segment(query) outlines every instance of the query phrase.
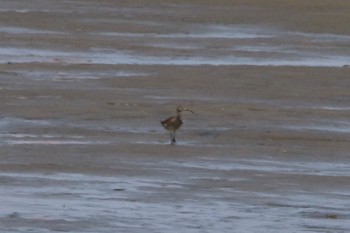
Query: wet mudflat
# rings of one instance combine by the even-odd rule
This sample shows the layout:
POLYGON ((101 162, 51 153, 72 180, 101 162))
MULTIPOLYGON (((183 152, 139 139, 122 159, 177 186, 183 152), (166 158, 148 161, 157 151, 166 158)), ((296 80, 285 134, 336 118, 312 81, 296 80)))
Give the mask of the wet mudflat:
POLYGON ((177 1, 134 3, 130 1, 32 1, 3 1, 0 18, 0 94, 1 98, 0 139, 0 194, 2 202, 0 213, 0 232, 265 232, 347 232, 350 227, 349 151, 350 121, 349 89, 350 35, 348 27, 350 4, 339 1, 320 1, 315 5, 303 2, 273 4, 266 2, 220 1, 214 5, 205 1, 200 3, 177 1), (168 134, 158 122, 174 114, 178 104, 190 107, 195 113, 183 113, 184 125, 177 135, 178 144, 171 147, 168 134), (330 17, 337 23, 331 26, 326 18, 330 17))

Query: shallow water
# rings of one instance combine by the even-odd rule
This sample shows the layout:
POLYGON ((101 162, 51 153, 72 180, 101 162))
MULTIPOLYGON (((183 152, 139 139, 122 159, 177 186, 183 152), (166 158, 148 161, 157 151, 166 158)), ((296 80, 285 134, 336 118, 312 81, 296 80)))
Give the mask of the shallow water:
MULTIPOLYGON (((0 63, 38 62, 43 63, 86 64, 106 64, 113 65, 120 64, 155 65, 182 65, 186 66, 201 65, 228 65, 289 66, 313 66, 342 67, 350 64, 349 45, 349 35, 339 35, 293 32, 267 28, 263 26, 239 25, 191 25, 191 27, 186 26, 186 32, 172 33, 134 33, 106 32, 90 33, 91 38, 95 37, 101 40, 121 41, 130 39, 130 46, 140 47, 144 49, 120 49, 92 47, 84 51, 78 51, 62 49, 47 49, 18 46, 14 47, 10 45, 0 47, 0 63)), ((0 29, 0 33, 15 35, 22 37, 32 34, 57 35, 64 33, 27 28, 4 27, 0 29)), ((74 37, 74 33, 67 36, 74 37)))
MULTIPOLYGON (((33 63, 31 62, 50 63, 79 64, 95 64, 124 65, 128 64, 141 65, 181 65, 186 66, 209 65, 219 66, 220 65, 239 65, 278 66, 311 66, 340 67, 345 66, 350 64, 350 58, 347 54, 321 53, 315 53, 312 51, 305 53, 304 48, 300 48, 300 52, 289 47, 289 51, 284 48, 277 50, 276 48, 272 50, 268 47, 250 47, 243 46, 234 48, 230 54, 225 55, 216 55, 211 52, 210 57, 203 55, 198 55, 194 52, 192 56, 179 56, 175 55, 167 56, 160 56, 139 54, 135 54, 134 51, 112 51, 102 53, 94 52, 67 52, 47 50, 31 49, 5 48, 0 48, 0 53, 1 57, 0 63, 33 63), (247 53, 247 55, 242 56, 240 53, 247 53), (239 54, 235 56, 235 49, 239 54)), ((180 44, 171 47, 174 49, 189 50, 197 50, 189 45, 182 46, 180 44)), ((163 47, 170 48, 162 43, 158 45, 151 44, 152 47, 156 47, 158 51, 163 47)), ((217 51, 218 54, 221 52, 217 51)))
MULTIPOLYGON (((165 157, 156 161, 146 157, 140 160, 126 159, 118 159, 118 166, 126 168, 130 167, 145 170, 142 175, 129 173, 114 175, 97 175, 86 173, 57 172, 53 171, 41 172, 0 172, 1 189, 0 193, 3 203, 0 212, 0 231, 21 233, 30 231, 45 232, 67 231, 72 232, 109 232, 113 229, 125 232, 168 232, 182 231, 187 232, 229 232, 233 231, 246 232, 291 232, 326 232, 345 233, 350 227, 350 192, 346 185, 350 176, 350 166, 340 161, 301 161, 291 158, 287 160, 278 157, 238 158, 233 146, 225 144, 217 145, 206 144, 200 145, 198 141, 179 142, 178 148, 202 146, 207 151, 213 151, 225 147, 232 148, 231 153, 223 157, 208 153, 192 158, 181 159, 165 157), (321 178, 325 183, 319 182, 321 178), (301 180, 307 181, 305 185, 301 180)), ((111 132, 121 134, 132 134, 135 139, 139 135, 158 135, 164 133, 151 127, 136 128, 125 126, 106 127, 102 122, 93 125, 91 121, 69 122, 58 120, 35 120, 3 118, 1 122, 0 147, 33 146, 58 146, 77 145, 92 149, 95 145, 124 144, 123 138, 104 137, 102 133, 111 132), (93 137, 82 134, 41 134, 42 129, 63 127, 71 132, 70 128, 92 130, 100 137, 93 137), (40 131, 38 134, 23 133, 30 128, 40 131)), ((130 143, 135 146, 142 144, 162 146, 166 142, 160 142, 148 137, 148 140, 137 140, 130 143)), ((229 126, 211 129, 218 132, 226 132, 232 130, 229 126)), ((46 165, 55 168, 54 162, 46 165)), ((116 166, 110 163, 109 168, 116 166)))
MULTIPOLYGON (((270 233, 319 232, 346 233, 350 227, 350 192, 349 188, 350 168, 347 157, 339 155, 336 147, 345 143, 350 131, 349 108, 344 92, 342 101, 337 101, 337 93, 324 103, 322 99, 261 99, 252 94, 245 98, 232 95, 221 96, 210 93, 178 96, 167 94, 171 86, 160 95, 150 84, 136 86, 135 77, 145 80, 164 75, 158 68, 168 66, 185 70, 194 67, 200 71, 202 65, 218 66, 253 65, 259 66, 340 67, 350 65, 350 36, 343 34, 301 32, 274 25, 210 22, 188 22, 181 18, 186 10, 192 15, 192 9, 174 4, 165 11, 146 6, 135 6, 115 8, 87 4, 83 1, 45 1, 39 0, 23 2, 10 0, 2 3, 1 14, 14 14, 14 20, 0 23, 0 63, 4 69, 0 74, 3 81, 6 105, 16 107, 0 116, 0 147, 1 151, 0 194, 2 202, 0 210, 0 232, 20 233, 29 232, 47 233, 58 232, 169 232, 211 232, 270 233), (289 112, 291 121, 274 122, 254 116, 241 122, 246 113, 218 111, 215 116, 202 106, 203 113, 193 117, 175 146, 169 146, 168 133, 162 129, 157 119, 142 120, 152 109, 190 100, 217 110, 222 107, 249 104, 240 110, 253 111, 267 118, 266 112, 289 112), (119 100, 117 94, 88 97, 85 91, 74 96, 74 91, 98 90, 127 93, 119 100), (33 18, 50 13, 59 18, 59 22, 42 23, 42 19, 34 22, 16 21, 25 17, 33 18), (26 109, 38 107, 42 112, 26 118, 26 110, 20 111, 22 107, 26 109), (324 143, 328 154, 321 157, 313 147, 324 143), (132 80, 131 84, 122 82, 120 87, 108 81, 112 78, 132 80), (165 13, 173 17, 163 21, 156 17, 165 13), (210 117, 218 122, 210 122, 209 129, 202 129, 210 117), (314 138, 309 133, 319 136, 323 141, 313 144, 314 138), (68 96, 60 88, 74 90, 68 96), (55 103, 67 113, 55 110, 55 103), (308 113, 297 118, 293 113, 308 113), (85 107, 93 109, 93 113, 85 111, 85 107), (75 107, 89 115, 80 114, 75 107), (269 138, 271 131, 278 134, 269 138), (279 139, 281 130, 285 139, 279 139), (67 103, 71 109, 62 108, 67 103), (140 97, 131 99, 132 94, 140 97), (47 92, 45 85, 51 85, 47 92), (136 115, 131 109, 137 109, 136 115)), ((250 91, 249 85, 243 87, 250 91)))
MULTIPOLYGON (((162 163, 161 170, 159 172, 179 170, 186 174, 191 173, 189 177, 179 176, 175 178, 166 173, 161 177, 119 176, 115 177, 60 173, 0 173, 3 186, 1 193, 3 203, 0 214, 0 218, 3 223, 0 229, 4 232, 25 232, 29 230, 39 232, 68 231, 81 232, 109 232, 114 229, 132 232, 142 229, 146 232, 160 231, 165 232, 172 232, 180 230, 188 232, 238 231, 243 232, 265 232, 268 227, 270 232, 294 232, 298 231, 319 232, 345 232, 349 227, 349 193, 341 189, 319 191, 318 193, 306 190, 294 189, 297 184, 287 183, 272 184, 271 188, 263 191, 255 192, 241 185, 253 181, 251 175, 243 175, 233 178, 225 173, 242 170, 247 171, 264 181, 274 174, 288 174, 326 176, 350 176, 349 169, 340 164, 295 164, 291 163, 285 168, 273 161, 263 161, 235 160, 230 166, 225 162, 200 160, 191 163, 181 162, 162 163), (15 222, 21 222, 25 226, 30 222, 31 228, 11 230, 8 226, 15 222), (309 168, 315 167, 320 170, 316 173, 310 173, 309 168), (279 186, 280 191, 274 191, 274 186, 279 186), (192 172, 194 168, 203 170, 192 172), (288 194, 282 191, 288 189, 288 194), (294 170, 299 165, 300 169, 294 170)), ((153 171, 160 168, 151 164, 143 163, 143 167, 150 167, 153 171)))

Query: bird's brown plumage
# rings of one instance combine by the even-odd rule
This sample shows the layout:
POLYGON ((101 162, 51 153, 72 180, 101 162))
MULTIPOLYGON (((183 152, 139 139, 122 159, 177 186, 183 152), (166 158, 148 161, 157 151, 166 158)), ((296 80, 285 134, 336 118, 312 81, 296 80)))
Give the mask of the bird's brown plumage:
POLYGON ((172 145, 176 143, 175 136, 175 131, 181 127, 183 123, 182 119, 181 118, 181 112, 184 111, 189 111, 193 113, 193 111, 187 108, 181 107, 177 107, 176 111, 177 113, 177 115, 172 117, 170 117, 165 120, 161 121, 162 126, 166 129, 170 131, 171 143, 172 145))

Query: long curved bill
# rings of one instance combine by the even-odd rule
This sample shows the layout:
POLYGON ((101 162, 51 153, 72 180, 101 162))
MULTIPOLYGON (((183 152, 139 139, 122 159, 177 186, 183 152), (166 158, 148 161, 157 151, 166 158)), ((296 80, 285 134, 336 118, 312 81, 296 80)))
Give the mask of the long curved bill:
POLYGON ((192 110, 187 108, 183 108, 183 111, 188 111, 192 113, 194 113, 194 111, 192 111, 192 110))

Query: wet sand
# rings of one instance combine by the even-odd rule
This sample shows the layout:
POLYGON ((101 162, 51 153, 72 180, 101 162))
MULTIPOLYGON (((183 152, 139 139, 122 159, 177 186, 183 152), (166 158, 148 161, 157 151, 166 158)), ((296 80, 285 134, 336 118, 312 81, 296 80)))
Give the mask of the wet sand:
POLYGON ((315 5, 301 1, 278 3, 274 1, 220 1, 213 5, 208 1, 150 1, 146 4, 129 1, 54 1, 8 1, 2 3, 0 26, 0 94, 1 98, 0 139, 0 195, 2 202, 0 214, 0 232, 7 232, 262 232, 347 232, 350 227, 349 151, 350 121, 349 89, 350 41, 349 21, 350 3, 321 0, 315 5), (158 122, 174 114, 178 104, 188 106, 196 112, 183 114, 184 126, 177 134, 178 145, 171 146, 168 134, 158 122))

